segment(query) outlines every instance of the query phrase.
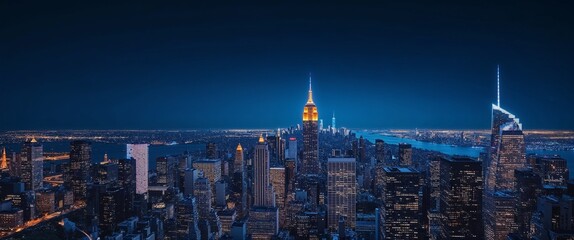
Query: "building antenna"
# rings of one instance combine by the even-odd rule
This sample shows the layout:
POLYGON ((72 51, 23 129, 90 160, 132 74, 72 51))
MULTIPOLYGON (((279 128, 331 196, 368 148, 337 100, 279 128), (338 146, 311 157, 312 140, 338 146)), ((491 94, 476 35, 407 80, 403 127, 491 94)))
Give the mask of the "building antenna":
POLYGON ((499 108, 500 106, 500 69, 498 64, 497 66, 497 102, 499 108))

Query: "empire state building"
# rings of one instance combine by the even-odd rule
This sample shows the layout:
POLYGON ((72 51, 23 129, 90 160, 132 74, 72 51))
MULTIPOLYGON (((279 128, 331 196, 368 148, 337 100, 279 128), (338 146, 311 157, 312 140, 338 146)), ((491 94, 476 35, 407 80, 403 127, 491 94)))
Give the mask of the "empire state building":
POLYGON ((318 150, 318 113, 317 108, 314 102, 312 97, 311 78, 309 80, 309 87, 308 98, 307 102, 304 107, 303 112, 303 156, 302 173, 306 175, 317 174, 319 173, 318 150))

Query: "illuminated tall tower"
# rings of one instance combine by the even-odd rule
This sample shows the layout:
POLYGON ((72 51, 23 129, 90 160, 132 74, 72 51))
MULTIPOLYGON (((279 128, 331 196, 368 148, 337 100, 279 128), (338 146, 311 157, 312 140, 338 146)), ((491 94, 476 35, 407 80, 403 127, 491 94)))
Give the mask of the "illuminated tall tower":
POLYGON ((2 158, 0 164, 0 169, 6 169, 8 168, 7 161, 6 150, 4 147, 2 153, 2 158))
POLYGON ((42 189, 43 173, 43 148, 42 144, 38 143, 34 137, 32 140, 25 142, 22 147, 21 152, 21 168, 22 174, 21 178, 25 185, 25 189, 35 191, 42 189))
MULTIPOLYGON (((489 149, 489 154, 486 165, 485 178, 484 215, 485 239, 489 240, 498 239, 506 239, 507 235, 518 229, 515 222, 516 210, 514 203, 515 201, 515 170, 526 167, 526 161, 524 135, 522 131, 522 125, 517 117, 500 107, 500 89, 498 86, 497 91, 497 104, 492 104, 491 145, 489 149)), ((499 68, 497 74, 497 85, 499 86, 500 79, 499 68)))
POLYGON ((332 128, 335 129, 336 129, 336 123, 335 114, 333 111, 332 122, 332 128))
POLYGON ((234 163, 234 172, 238 172, 243 173, 244 171, 244 158, 243 149, 241 145, 242 144, 238 144, 236 151, 234 163))
POLYGON ((253 165, 254 176, 253 183, 253 194, 254 202, 253 206, 250 210, 249 215, 248 232, 252 235, 252 239, 269 239, 278 232, 279 226, 279 212, 277 207, 275 207, 275 196, 272 185, 270 183, 270 159, 268 145, 265 141, 262 135, 261 135, 255 149, 253 165))
POLYGON ((269 196, 274 194, 270 191, 269 193, 270 185, 269 179, 270 173, 269 152, 267 144, 262 136, 260 136, 258 143, 255 148, 254 161, 254 178, 253 182, 254 186, 254 206, 273 206, 275 205, 273 197, 269 196))
POLYGON ((311 78, 310 76, 309 82, 309 86, 308 99, 303 111, 303 159, 302 174, 319 174, 318 149, 318 113, 317 108, 312 97, 311 78))
POLYGON ((148 170, 149 166, 148 159, 148 144, 127 144, 127 157, 128 159, 132 158, 135 159, 136 165, 136 194, 144 194, 148 192, 148 170))

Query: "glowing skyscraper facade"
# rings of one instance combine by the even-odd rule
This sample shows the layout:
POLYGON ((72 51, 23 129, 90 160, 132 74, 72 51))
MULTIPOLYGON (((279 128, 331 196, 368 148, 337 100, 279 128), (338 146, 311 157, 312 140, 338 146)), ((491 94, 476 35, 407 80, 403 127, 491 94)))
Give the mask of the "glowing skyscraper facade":
POLYGON ((21 150, 21 165, 22 181, 25 185, 25 189, 35 191, 42 189, 43 175, 43 145, 37 142, 35 138, 24 143, 21 150))
POLYGON ((269 195, 273 195, 273 192, 268 190, 272 189, 269 180, 270 172, 269 155, 269 151, 268 146, 263 137, 261 135, 258 142, 255 148, 254 161, 254 178, 253 182, 254 187, 253 191, 254 197, 254 206, 274 206, 275 202, 274 197, 269 195))
POLYGON ((312 174, 319 174, 318 149, 318 133, 319 129, 318 122, 318 111, 312 97, 311 78, 309 84, 308 98, 307 102, 304 107, 303 114, 303 160, 302 173, 307 175, 312 174))
POLYGON ((327 211, 328 209, 327 219, 329 227, 334 230, 338 228, 338 224, 340 217, 345 218, 345 226, 351 228, 355 228, 356 224, 356 197, 357 193, 356 174, 356 160, 353 158, 329 158, 327 164, 327 211))
MULTIPOLYGON (((516 209, 514 205, 515 192, 515 170, 526 167, 526 160, 524 136, 522 129, 522 125, 517 117, 500 106, 500 87, 498 90, 497 105, 492 104, 491 144, 486 165, 485 177, 484 214, 485 239, 489 240, 498 239, 502 240, 506 238, 508 234, 517 230, 517 224, 515 223, 516 209)), ((498 86, 500 81, 500 73, 498 69, 497 76, 498 86)))

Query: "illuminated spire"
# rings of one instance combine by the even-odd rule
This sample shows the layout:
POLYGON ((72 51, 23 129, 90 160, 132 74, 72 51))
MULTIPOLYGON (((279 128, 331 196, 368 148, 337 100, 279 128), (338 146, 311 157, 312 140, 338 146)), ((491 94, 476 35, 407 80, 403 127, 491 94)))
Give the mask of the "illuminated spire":
POLYGON ((311 72, 309 75, 309 87, 308 98, 308 102, 306 103, 313 103, 312 94, 312 81, 311 72))
POLYGON ((497 104, 499 108, 500 106, 500 74, 499 65, 497 65, 497 104))
POLYGON ((262 134, 260 134, 258 142, 260 143, 264 143, 264 139, 262 134))
POLYGON ((0 163, 0 169, 7 169, 8 167, 7 162, 6 151, 4 146, 2 153, 2 159, 0 163))
POLYGON ((236 147, 236 151, 243 151, 243 149, 241 145, 242 144, 238 144, 237 149, 236 147))
POLYGON ((29 141, 32 143, 37 143, 37 139, 36 141, 35 137, 31 137, 33 138, 29 141))

